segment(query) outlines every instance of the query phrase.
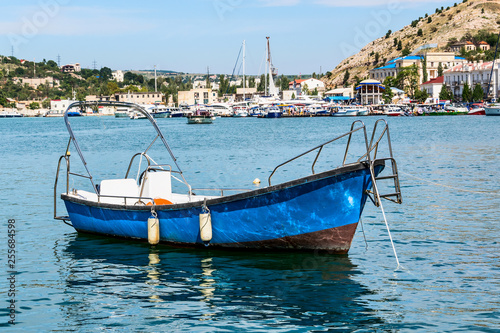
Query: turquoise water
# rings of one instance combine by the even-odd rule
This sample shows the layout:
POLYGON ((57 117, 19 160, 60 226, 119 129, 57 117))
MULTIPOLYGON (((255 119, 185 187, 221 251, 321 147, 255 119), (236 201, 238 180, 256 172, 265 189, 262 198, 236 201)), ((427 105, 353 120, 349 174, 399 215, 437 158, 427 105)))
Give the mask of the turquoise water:
MULTIPOLYGON (((338 256, 298 253, 246 252, 176 249, 164 246, 152 248, 145 244, 76 234, 72 228, 53 219, 53 186, 58 157, 65 152, 68 136, 62 119, 4 119, 0 121, 1 249, 0 326, 9 331, 29 332, 52 331, 271 331, 292 332, 349 331, 494 332, 500 327, 500 267, 499 262, 500 150, 499 146, 500 118, 479 116, 388 118, 395 155, 399 163, 404 203, 400 205, 386 203, 385 208, 402 268, 398 269, 380 210, 368 203, 348 256, 338 256), (16 220, 16 326, 7 325, 9 312, 7 251, 8 247, 7 225, 10 218, 16 220)), ((207 126, 187 125, 184 119, 158 119, 187 179, 195 187, 226 187, 253 188, 252 180, 259 178, 265 183, 270 172, 277 164, 307 149, 348 130, 352 119, 331 118, 263 119, 219 119, 207 126)), ((122 119, 89 117, 72 119, 90 168, 96 178, 123 177, 132 154, 144 149, 153 135, 145 122, 122 119)), ((309 173, 312 157, 286 167, 273 178, 273 183, 309 173)), ((340 163, 343 149, 332 147, 322 152, 317 171, 340 163)), ((72 149, 72 163, 76 170, 81 170, 76 152, 72 149)), ((369 128, 377 118, 363 117, 369 128)), ((164 151, 157 162, 169 161, 164 151)), ((353 152, 363 146, 355 142, 353 152)), ((59 214, 65 212, 59 201, 59 214)), ((155 145, 151 153, 161 152, 155 145)))

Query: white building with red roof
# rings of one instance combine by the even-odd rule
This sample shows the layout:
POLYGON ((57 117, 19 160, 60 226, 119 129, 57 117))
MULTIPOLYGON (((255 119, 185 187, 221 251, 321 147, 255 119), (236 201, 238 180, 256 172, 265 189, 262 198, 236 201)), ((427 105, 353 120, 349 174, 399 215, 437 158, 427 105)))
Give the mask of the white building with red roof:
POLYGON ((444 81, 444 76, 440 76, 440 77, 435 78, 423 83, 420 85, 421 89, 426 91, 429 95, 429 97, 435 99, 439 99, 439 95, 441 91, 444 81))

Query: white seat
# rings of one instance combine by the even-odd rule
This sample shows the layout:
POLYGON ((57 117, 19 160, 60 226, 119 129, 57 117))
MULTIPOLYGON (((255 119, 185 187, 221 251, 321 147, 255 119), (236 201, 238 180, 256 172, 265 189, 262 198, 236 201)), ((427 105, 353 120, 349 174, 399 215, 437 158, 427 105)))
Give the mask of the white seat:
POLYGON ((151 198, 155 199, 160 198, 165 199, 171 201, 172 196, 171 177, 171 171, 158 171, 154 172, 148 171, 145 175, 144 181, 144 186, 143 191, 141 196, 145 198, 151 198))
POLYGON ((118 204, 133 204, 138 201, 139 193, 139 189, 135 180, 133 179, 112 179, 110 180, 105 180, 101 181, 100 190, 101 202, 105 203, 118 204), (115 196, 118 198, 110 197, 105 197, 108 196, 115 196), (131 199, 126 199, 123 197, 128 197, 131 199))

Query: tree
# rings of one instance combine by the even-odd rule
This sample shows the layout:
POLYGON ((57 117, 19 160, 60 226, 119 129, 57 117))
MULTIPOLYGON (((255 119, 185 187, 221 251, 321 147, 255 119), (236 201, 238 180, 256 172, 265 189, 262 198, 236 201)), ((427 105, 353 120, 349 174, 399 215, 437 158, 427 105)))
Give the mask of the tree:
POLYGON ((43 108, 46 109, 50 108, 50 99, 46 98, 48 99, 43 100, 42 105, 43 108))
POLYGON ((266 78, 265 74, 261 74, 260 81, 258 85, 257 86, 257 91, 260 92, 264 92, 265 90, 265 82, 266 78))
POLYGON ((398 43, 398 39, 396 38, 394 38, 393 43, 394 41, 394 45, 392 46, 397 47, 398 43))
POLYGON ((280 85, 281 91, 284 91, 289 89, 289 84, 290 82, 288 78, 283 75, 282 74, 280 81, 280 85))
POLYGON ((255 77, 251 76, 249 79, 248 83, 248 87, 251 88, 255 88, 256 83, 255 81, 255 77))
POLYGON ((390 34, 391 36, 392 30, 388 30, 385 36, 386 39, 389 38, 390 34))
POLYGON ((438 77, 443 76, 443 67, 441 62, 439 62, 438 69, 438 77))
POLYGON ((411 55, 411 52, 408 47, 409 46, 405 46, 405 47, 402 51, 402 56, 404 57, 409 55, 410 53, 411 55))
POLYGON ((400 39, 397 44, 397 49, 398 51, 402 50, 402 43, 400 39))
POLYGON ((380 56, 379 52, 376 52, 375 55, 375 64, 377 64, 379 62, 380 56))
POLYGON ((428 92, 424 89, 420 90, 420 89, 415 90, 414 99, 418 101, 423 103, 429 96, 428 92))
POLYGON ((58 67, 57 63, 55 61, 51 60, 49 60, 46 65, 51 69, 57 69, 58 67))
POLYGON ((3 94, 2 90, 1 92, 0 90, 0 105, 3 106, 7 106, 8 104, 7 100, 3 94))
POLYGON ((420 28, 417 33, 417 36, 423 36, 423 32, 421 28, 420 28))
POLYGON ((113 95, 118 92, 120 92, 120 88, 119 88, 117 83, 113 81, 111 81, 107 83, 107 85, 108 89, 111 94, 112 95, 113 95))
POLYGON ((414 63, 414 65, 402 68, 402 69, 398 74, 396 78, 398 88, 404 90, 409 96, 413 97, 415 92, 418 88, 418 84, 419 78, 417 66, 414 63))
POLYGON ((310 92, 309 91, 307 84, 304 84, 304 85, 301 90, 302 94, 305 95, 309 95, 310 92))
POLYGON ((423 76, 422 80, 423 82, 427 82, 428 81, 427 64, 427 57, 425 54, 422 60, 422 68, 423 76))
POLYGON ((38 102, 33 102, 29 104, 28 108, 32 110, 35 110, 40 108, 40 106, 38 102))
POLYGON ((453 100, 453 95, 451 91, 448 87, 448 86, 444 84, 440 92, 439 97, 440 100, 453 100))
POLYGON ((24 76, 26 71, 25 70, 25 69, 21 67, 17 67, 15 70, 15 75, 20 76, 24 76))
POLYGON ((391 104, 394 96, 391 88, 389 87, 391 86, 386 85, 384 90, 382 93, 382 97, 383 99, 385 104, 391 104))
POLYGON ((111 79, 112 75, 112 70, 108 67, 104 67, 100 69, 99 75, 101 80, 103 81, 107 81, 111 79))
POLYGON ((346 69, 343 80, 343 85, 344 87, 347 83, 349 79, 350 75, 349 71, 347 70, 349 69, 346 69))
POLYGON ((431 23, 432 21, 431 17, 429 16, 427 20, 427 23, 431 23))
POLYGON ((483 100, 484 98, 484 93, 483 89, 479 83, 477 83, 474 87, 472 94, 472 98, 473 102, 479 102, 483 100))
POLYGON ((462 100, 466 102, 471 102, 472 100, 472 92, 467 82, 465 82, 463 89, 462 96, 462 100))

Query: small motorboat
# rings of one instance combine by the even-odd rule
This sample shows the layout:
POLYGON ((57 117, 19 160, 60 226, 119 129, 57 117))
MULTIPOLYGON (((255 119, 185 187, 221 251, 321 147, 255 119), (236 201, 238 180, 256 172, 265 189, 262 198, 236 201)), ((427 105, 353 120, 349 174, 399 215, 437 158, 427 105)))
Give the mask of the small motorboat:
POLYGON ((210 112, 210 111, 203 109, 199 109, 192 113, 191 115, 187 116, 187 123, 190 124, 212 124, 215 118, 210 112))
POLYGON ((283 114, 283 112, 276 106, 268 106, 263 109, 262 114, 260 117, 261 118, 281 118, 283 114))
POLYGON ((484 107, 476 107, 474 108, 473 108, 466 114, 471 115, 485 115, 486 113, 484 107))
POLYGON ((12 111, 4 111, 0 112, 0 118, 16 118, 23 117, 23 115, 18 112, 14 110, 10 110, 12 111))
MULTIPOLYGON (((367 199, 382 207, 382 198, 398 203, 402 201, 396 162, 392 154, 388 124, 384 119, 376 120, 370 141, 365 125, 360 120, 353 122, 350 131, 331 139, 276 166, 269 176, 267 186, 249 190, 193 188, 187 181, 155 119, 143 108, 132 103, 116 102, 99 102, 107 105, 127 107, 149 119, 157 135, 146 149, 133 153, 124 178, 104 179, 97 184, 88 166, 67 115, 72 108, 86 106, 86 102, 75 102, 69 106, 64 118, 69 134, 69 140, 63 155, 59 159, 54 186, 54 218, 65 222, 80 232, 144 241, 154 244, 161 243, 184 247, 283 250, 298 250, 327 251, 331 253, 347 253, 349 249, 367 199), (276 172, 281 172, 295 160, 316 156, 309 171, 298 178, 276 184, 271 183, 276 172), (339 156, 340 165, 319 172, 315 171, 316 163, 325 146, 339 143, 342 138, 347 144, 341 146, 346 155, 339 156), (65 189, 60 197, 64 202, 68 215, 57 215, 58 187, 61 165, 65 162, 65 189), (155 141, 164 147, 171 159, 169 164, 152 157, 150 149, 155 141), (84 167, 80 173, 71 169, 75 162, 70 162, 70 147, 75 149, 84 167), (69 189, 76 177, 89 180, 90 192, 80 188, 69 189), (379 193, 379 181, 389 181, 389 194, 379 193), (185 192, 174 190, 173 181, 185 187, 185 192), (138 164, 137 177, 131 177, 135 172, 130 168, 138 164), (145 159, 147 163, 137 163, 136 158, 145 159), (390 174, 382 175, 384 169, 390 174), (353 149, 351 143, 357 141, 353 149), (351 152, 361 147, 361 151, 351 152), (386 156, 378 156, 384 151, 386 156)), ((102 164, 111 168, 114 164, 106 159, 102 164)), ((110 174, 117 174, 118 170, 112 169, 110 174)))

